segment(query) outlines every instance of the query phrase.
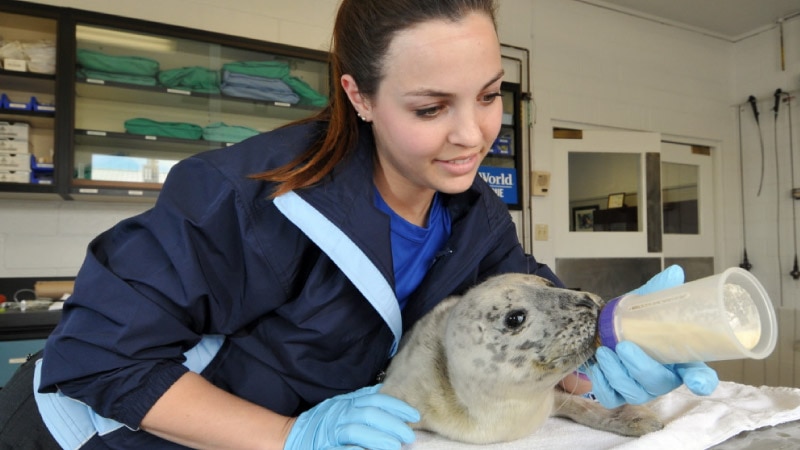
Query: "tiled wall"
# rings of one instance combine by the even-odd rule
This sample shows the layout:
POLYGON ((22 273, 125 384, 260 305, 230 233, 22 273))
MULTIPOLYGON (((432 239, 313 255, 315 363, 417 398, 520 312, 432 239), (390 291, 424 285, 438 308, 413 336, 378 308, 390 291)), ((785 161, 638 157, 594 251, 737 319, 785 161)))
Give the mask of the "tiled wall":
POLYGON ((122 219, 137 214, 147 207, 143 204, 125 204, 86 202, 44 201, 0 200, 0 278, 48 276, 75 276, 84 256, 87 245, 93 237, 122 219))
POLYGON ((80 9, 200 29, 238 36, 322 50, 328 50, 333 20, 338 0, 231 0, 223 2, 211 0, 146 0, 126 1, 88 0, 33 0, 32 2, 80 9))

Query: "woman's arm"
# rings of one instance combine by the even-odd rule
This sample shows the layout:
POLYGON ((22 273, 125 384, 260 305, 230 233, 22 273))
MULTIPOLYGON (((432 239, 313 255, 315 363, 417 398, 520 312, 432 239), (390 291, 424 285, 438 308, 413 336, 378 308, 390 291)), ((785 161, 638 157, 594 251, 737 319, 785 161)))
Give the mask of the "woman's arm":
POLYGON ((146 414, 141 424, 142 429, 162 438, 195 448, 303 450, 352 447, 357 448, 394 449, 414 441, 415 434, 408 424, 420 421, 419 413, 405 402, 379 392, 380 385, 370 386, 325 400, 296 418, 289 418, 255 405, 217 388, 195 373, 188 372, 174 383, 146 414))
POLYGON ((558 386, 565 392, 576 395, 582 395, 592 391, 592 383, 584 374, 580 374, 576 371, 566 376, 559 382, 558 386))
POLYGON ((189 447, 201 449, 214 448, 239 449, 269 449, 282 450, 288 434, 296 419, 280 415, 235 396, 216 387, 196 373, 187 372, 173 384, 145 415, 141 423, 141 429, 160 437, 189 447))

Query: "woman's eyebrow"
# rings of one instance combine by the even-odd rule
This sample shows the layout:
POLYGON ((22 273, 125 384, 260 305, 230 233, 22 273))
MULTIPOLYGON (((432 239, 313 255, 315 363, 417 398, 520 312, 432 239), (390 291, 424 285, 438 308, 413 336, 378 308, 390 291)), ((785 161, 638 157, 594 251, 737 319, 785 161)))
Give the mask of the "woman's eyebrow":
MULTIPOLYGON (((432 89, 420 89, 418 90, 411 91, 404 94, 405 97, 413 97, 417 96, 422 97, 437 97, 446 98, 454 96, 452 93, 445 92, 432 89)), ((502 69, 495 76, 482 87, 483 90, 495 83, 503 77, 505 73, 502 69)))

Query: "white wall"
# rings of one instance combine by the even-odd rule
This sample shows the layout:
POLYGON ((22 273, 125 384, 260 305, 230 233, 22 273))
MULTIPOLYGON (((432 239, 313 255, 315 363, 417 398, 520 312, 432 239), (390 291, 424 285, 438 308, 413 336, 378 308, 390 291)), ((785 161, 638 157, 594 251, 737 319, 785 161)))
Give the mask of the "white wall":
MULTIPOLYGON (((793 254, 791 213, 793 205, 788 196, 791 187, 788 145, 779 146, 781 229, 777 231, 776 183, 772 126, 772 94, 779 86, 785 91, 796 90, 800 71, 800 20, 796 19, 784 23, 784 40, 787 44, 785 72, 779 66, 778 27, 734 43, 621 14, 574 1, 542 0, 533 3, 531 26, 532 69, 536 115, 533 170, 551 170, 553 158, 552 126, 570 124, 659 132, 669 139, 712 146, 716 168, 715 180, 716 264, 718 270, 741 263, 743 244, 737 106, 751 94, 764 99, 760 105, 766 152, 766 174, 762 196, 754 195, 760 173, 760 152, 752 116, 743 115, 743 122, 748 251, 754 274, 763 282, 776 306, 789 313, 798 307, 800 283, 789 276, 793 254), (781 251, 782 268, 778 269, 778 247, 781 251)), ((794 325, 794 320, 785 322, 779 349, 767 361, 742 361, 715 364, 724 378, 757 384, 797 384, 794 325)), ((552 224, 554 207, 550 198, 533 198, 533 223, 552 224)), ((552 242, 534 241, 534 254, 551 265, 555 259, 552 242)), ((794 101, 794 125, 797 129, 800 109, 794 101)), ((788 132, 785 123, 778 130, 780 142, 788 132)))
MULTIPOLYGON (((543 0, 535 3, 532 20, 533 82, 537 114, 536 119, 533 164, 535 170, 552 170, 552 126, 573 124, 633 130, 651 131, 701 142, 708 142, 724 151, 734 146, 735 133, 729 118, 732 44, 727 42, 573 1, 543 0)), ((534 223, 550 223, 555 207, 549 198, 533 199, 534 223)), ((536 242, 533 247, 538 257, 552 264, 555 259, 552 242, 536 242)))
MULTIPOLYGON (((725 185, 731 191, 744 188, 744 195, 730 195, 731 203, 726 205, 726 218, 740 226, 742 220, 741 198, 744 199, 747 250, 753 273, 764 283, 777 309, 779 334, 777 350, 761 365, 753 361, 745 361, 737 368, 735 363, 726 363, 725 368, 731 369, 753 384, 758 381, 771 385, 800 386, 800 354, 795 349, 800 341, 800 280, 793 279, 790 274, 796 254, 795 233, 800 232, 793 220, 799 206, 790 196, 792 187, 800 186, 796 165, 800 164, 796 148, 800 142, 800 102, 795 98, 790 103, 780 103, 777 122, 774 113, 774 91, 779 88, 797 95, 800 70, 800 18, 784 21, 784 62, 781 61, 780 32, 778 27, 740 42, 734 46, 732 61, 732 104, 740 105, 751 95, 756 96, 764 145, 763 180, 760 197, 758 193, 762 165, 760 140, 757 126, 749 105, 734 108, 733 116, 740 110, 742 127, 741 151, 745 176, 743 185, 738 183, 739 155, 724 159, 725 185), (791 108, 794 151, 790 151, 789 120, 789 108, 791 108)), ((744 241, 741 226, 726 228, 725 245, 740 251, 744 241)))
POLYGON ((231 0, 223 2, 212 0, 120 0, 113 1, 100 0, 34 0, 33 3, 74 8, 193 28, 262 40, 328 51, 337 0, 231 0))
MULTIPOLYGON (((793 255, 791 211, 794 206, 787 193, 791 189, 788 145, 782 143, 778 150, 781 186, 776 185, 771 95, 778 86, 785 91, 796 91, 800 70, 800 20, 794 19, 784 23, 786 68, 781 70, 777 27, 734 43, 617 13, 572 0, 501 0, 500 31, 502 42, 531 49, 534 135, 532 162, 534 170, 552 170, 552 126, 572 124, 661 132, 665 137, 712 146, 717 168, 716 243, 718 268, 739 265, 743 244, 740 198, 737 106, 751 94, 759 97, 767 160, 765 185, 761 197, 754 196, 760 173, 758 139, 749 109, 743 115, 748 252, 756 275, 763 281, 776 304, 796 309, 800 282, 788 277, 793 255), (776 226, 778 195, 782 214, 780 230, 776 226), (778 270, 778 245, 782 269, 778 270)), ((210 0, 149 0, 108 2, 104 0, 40 0, 36 2, 98 11, 318 49, 326 50, 337 0, 232 0, 224 3, 210 0)), ((50 201, 0 200, 0 277, 74 275, 82 259, 85 245, 95 234, 121 218, 144 210, 144 205, 50 201)), ((553 207, 549 197, 535 197, 532 204, 534 224, 551 224, 553 207)), ((535 256, 550 265, 555 261, 552 241, 534 241, 535 256)), ((800 107, 794 102, 795 129, 800 118, 800 107)), ((779 142, 786 140, 786 125, 780 125, 779 142)), ((795 146, 800 146, 800 136, 795 136, 795 146)))
MULTIPOLYGON (((750 94, 757 97, 764 148, 764 174, 761 195, 757 195, 762 166, 759 134, 750 105, 742 106, 742 149, 745 171, 744 192, 748 255, 755 274, 769 286, 770 294, 777 304, 785 307, 800 308, 800 280, 795 280, 789 275, 795 254, 794 233, 799 231, 793 223, 793 213, 798 201, 791 198, 792 176, 794 171, 795 187, 800 187, 800 178, 790 163, 800 164, 800 103, 796 98, 789 104, 781 102, 776 125, 774 113, 774 93, 777 88, 798 94, 800 69, 800 17, 784 23, 785 60, 784 69, 781 64, 779 28, 755 36, 734 46, 733 61, 732 104, 744 102, 750 94), (788 121, 789 107, 792 114, 794 155, 791 154, 788 121)), ((741 230, 738 235, 727 234, 729 246, 742 246, 741 230)), ((725 160, 728 173, 739 168, 738 157, 725 160)), ((738 215, 735 220, 741 224, 741 201, 738 195, 732 207, 738 215)), ((731 181, 739 177, 731 174, 731 181)), ((742 189, 737 183, 735 189, 742 189)))

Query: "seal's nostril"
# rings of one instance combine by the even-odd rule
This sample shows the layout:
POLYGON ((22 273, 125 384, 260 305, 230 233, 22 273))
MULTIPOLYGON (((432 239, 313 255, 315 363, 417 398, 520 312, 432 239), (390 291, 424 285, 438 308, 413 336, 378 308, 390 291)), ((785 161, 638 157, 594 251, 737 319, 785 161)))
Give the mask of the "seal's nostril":
POLYGON ((582 307, 589 308, 593 309, 597 307, 597 305, 588 294, 580 298, 577 303, 577 306, 582 307))

